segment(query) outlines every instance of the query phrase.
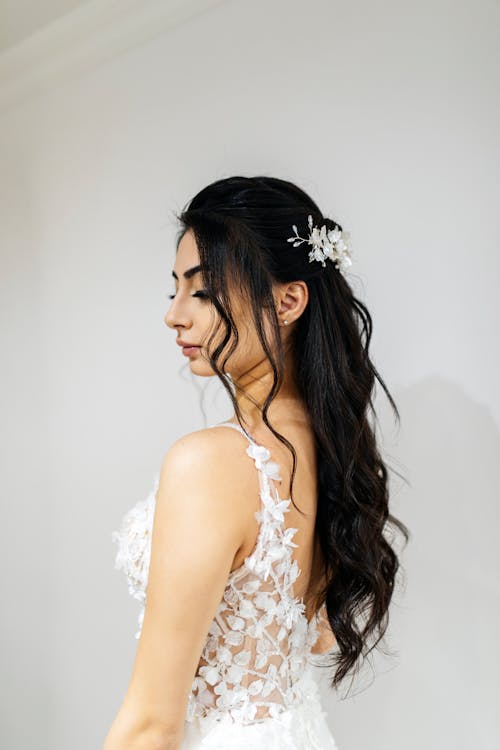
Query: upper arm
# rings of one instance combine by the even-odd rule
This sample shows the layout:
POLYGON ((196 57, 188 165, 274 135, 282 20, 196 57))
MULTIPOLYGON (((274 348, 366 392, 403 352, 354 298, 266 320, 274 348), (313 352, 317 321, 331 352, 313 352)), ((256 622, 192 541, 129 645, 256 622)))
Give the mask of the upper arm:
POLYGON ((175 442, 165 456, 161 468, 152 533, 151 553, 144 619, 127 697, 137 713, 148 716, 159 725, 179 730, 183 725, 188 697, 209 628, 222 597, 234 558, 244 539, 245 516, 238 500, 235 474, 227 470, 227 453, 221 452, 221 444, 228 445, 220 435, 199 431, 188 435, 175 442))

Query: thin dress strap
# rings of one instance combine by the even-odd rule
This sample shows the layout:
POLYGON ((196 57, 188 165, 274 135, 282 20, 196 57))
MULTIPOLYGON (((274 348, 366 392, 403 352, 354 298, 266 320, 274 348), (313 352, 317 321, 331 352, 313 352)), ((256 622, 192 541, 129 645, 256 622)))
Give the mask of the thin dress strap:
MULTIPOLYGON (((269 483, 269 480, 274 480, 281 483, 280 469, 279 464, 271 459, 271 454, 268 448, 260 444, 237 423, 227 421, 212 426, 225 426, 234 428, 246 437, 250 444, 246 450, 247 455, 251 457, 254 461, 260 477, 260 488, 262 493, 268 496, 270 502, 283 502, 283 500, 279 495, 278 490, 274 482, 269 483)), ((290 502, 290 497, 285 499, 290 502)))
POLYGON ((237 430, 246 437, 251 444, 257 445, 256 441, 247 433, 245 431, 239 424, 227 421, 227 422, 218 423, 218 424, 214 426, 226 426, 231 427, 237 430))
MULTIPOLYGON (((280 469, 279 464, 271 459, 271 454, 268 448, 260 444, 237 423, 227 421, 213 426, 226 426, 234 428, 246 437, 250 444, 247 448, 246 452, 254 461, 259 474, 264 475, 264 487, 260 487, 267 493, 271 492, 268 479, 272 479, 281 482, 280 469)), ((276 502, 281 500, 276 487, 273 483, 272 487, 276 497, 276 502)))
MULTIPOLYGON (((213 426, 222 426, 233 427, 244 435, 250 444, 246 449, 247 455, 253 459, 259 476, 260 500, 260 509, 254 514, 259 524, 259 531, 254 549, 247 557, 241 566, 230 573, 230 581, 245 574, 248 570, 249 564, 253 566, 255 559, 259 561, 255 570, 264 574, 264 581, 270 575, 275 561, 278 559, 271 548, 277 547, 283 554, 287 546, 298 547, 291 539, 299 529, 286 526, 285 515, 290 509, 291 498, 280 498, 276 482, 282 481, 279 464, 271 459, 271 454, 268 448, 260 444, 238 424, 233 422, 225 422, 213 426)), ((293 559, 289 550, 290 557, 288 564, 293 565, 293 569, 299 571, 297 563, 293 559)))

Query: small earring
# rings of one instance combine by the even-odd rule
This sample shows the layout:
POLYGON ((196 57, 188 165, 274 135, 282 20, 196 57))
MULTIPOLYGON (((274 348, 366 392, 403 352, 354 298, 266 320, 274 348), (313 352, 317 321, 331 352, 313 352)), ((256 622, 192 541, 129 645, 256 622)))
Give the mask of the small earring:
POLYGON ((287 325, 288 323, 287 319, 286 321, 285 319, 283 322, 283 325, 287 325))

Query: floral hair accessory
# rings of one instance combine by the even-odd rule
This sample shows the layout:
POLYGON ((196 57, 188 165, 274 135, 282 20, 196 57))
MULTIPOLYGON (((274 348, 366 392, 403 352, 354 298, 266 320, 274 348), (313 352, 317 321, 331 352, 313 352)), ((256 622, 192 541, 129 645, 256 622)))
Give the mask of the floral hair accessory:
POLYGON ((310 214, 307 219, 310 230, 308 238, 301 238, 298 234, 296 225, 291 226, 296 235, 287 239, 288 242, 293 242, 294 247, 306 242, 312 246, 312 250, 309 251, 309 262, 315 260, 321 262, 323 267, 325 266, 325 259, 329 258, 343 275, 352 264, 351 253, 349 246, 350 232, 342 231, 337 227, 332 230, 327 230, 326 225, 319 227, 313 225, 313 220, 310 214))

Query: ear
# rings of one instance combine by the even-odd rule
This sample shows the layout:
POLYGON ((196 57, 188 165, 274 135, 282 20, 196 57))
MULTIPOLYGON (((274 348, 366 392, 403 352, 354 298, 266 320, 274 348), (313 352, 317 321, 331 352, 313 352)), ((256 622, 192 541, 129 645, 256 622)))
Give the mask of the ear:
POLYGON ((308 288, 306 282, 299 280, 300 281, 289 282, 280 285, 276 288, 275 295, 278 315, 287 319, 290 324, 300 317, 308 303, 308 288))

